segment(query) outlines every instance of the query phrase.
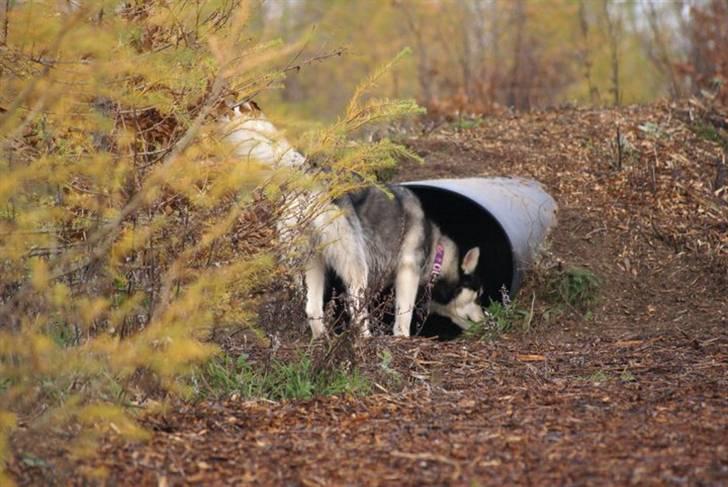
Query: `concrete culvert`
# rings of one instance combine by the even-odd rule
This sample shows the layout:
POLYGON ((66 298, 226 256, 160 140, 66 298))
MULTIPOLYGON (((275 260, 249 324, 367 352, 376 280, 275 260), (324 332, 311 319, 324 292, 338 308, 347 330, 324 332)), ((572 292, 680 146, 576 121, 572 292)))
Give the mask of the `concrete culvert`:
MULTIPOLYGON (((520 287, 525 273, 532 265, 534 256, 542 244, 549 230, 556 222, 557 204, 538 182, 529 179, 512 177, 492 177, 414 181, 401 184, 417 194, 421 200, 427 215, 435 221, 459 246, 461 255, 470 248, 478 245, 482 251, 477 271, 484 286, 482 304, 486 306, 492 301, 502 300, 501 289, 505 288, 510 296, 514 297, 520 287)), ((459 334, 460 329, 447 319, 432 314, 425 323, 413 323, 412 333, 419 331, 421 335, 448 338, 459 334)))

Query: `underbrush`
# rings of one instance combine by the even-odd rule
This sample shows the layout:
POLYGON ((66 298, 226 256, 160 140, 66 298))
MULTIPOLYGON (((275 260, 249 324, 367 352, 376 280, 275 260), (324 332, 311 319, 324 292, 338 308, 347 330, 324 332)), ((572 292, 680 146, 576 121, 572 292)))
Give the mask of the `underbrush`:
POLYGON ((308 399, 317 396, 326 396, 346 394, 359 395, 367 394, 371 389, 370 381, 356 369, 347 370, 341 366, 318 371, 309 355, 303 355, 292 361, 274 360, 266 365, 252 364, 244 354, 236 358, 229 355, 221 355, 213 358, 198 370, 191 378, 197 399, 218 399, 235 396, 245 399, 263 398, 271 400, 285 400, 308 399))

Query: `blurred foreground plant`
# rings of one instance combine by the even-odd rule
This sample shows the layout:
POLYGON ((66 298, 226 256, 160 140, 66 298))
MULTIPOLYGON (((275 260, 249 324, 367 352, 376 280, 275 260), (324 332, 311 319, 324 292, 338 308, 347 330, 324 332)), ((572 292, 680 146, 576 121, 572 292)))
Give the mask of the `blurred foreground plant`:
POLYGON ((71 450, 80 456, 92 452, 93 439, 109 430, 139 438, 146 436, 123 406, 141 402, 148 394, 184 396, 191 392, 179 378, 217 351, 205 338, 216 324, 250 325, 254 316, 256 289, 280 273, 274 223, 291 188, 326 187, 322 199, 372 181, 372 171, 391 164, 407 151, 389 141, 351 146, 345 136, 365 123, 400 116, 418 110, 412 102, 365 100, 366 90, 377 82, 378 72, 361 86, 343 119, 331 128, 304 137, 319 159, 335 170, 306 175, 297 170, 277 170, 253 160, 241 160, 220 131, 220 116, 228 110, 230 100, 243 100, 277 85, 287 71, 285 60, 298 57, 301 45, 261 44, 250 34, 251 10, 234 1, 195 2, 70 2, 64 11, 43 2, 18 3, 4 15, 6 27, 0 51, 0 369, 0 485, 10 481, 1 473, 8 456, 7 438, 19 419, 31 429, 76 424, 82 434, 71 450))

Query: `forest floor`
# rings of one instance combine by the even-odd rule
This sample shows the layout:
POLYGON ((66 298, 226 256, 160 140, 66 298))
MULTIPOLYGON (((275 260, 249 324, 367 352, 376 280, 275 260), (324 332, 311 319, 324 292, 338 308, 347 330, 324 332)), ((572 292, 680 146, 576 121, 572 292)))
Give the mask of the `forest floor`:
MULTIPOLYGON (((565 109, 454 122, 406 142, 427 161, 401 165, 397 180, 443 177, 518 175, 539 179, 559 203, 559 223, 550 237, 550 260, 589 268, 601 281, 599 302, 587 315, 571 310, 556 312, 541 297, 538 277, 529 279, 518 300, 533 309, 531 326, 487 340, 463 339, 441 342, 430 339, 378 337, 365 341, 359 353, 363 366, 380 367, 384 354, 390 358, 386 367, 401 380, 399 388, 377 382, 371 394, 282 401, 228 399, 187 404, 143 421, 154 434, 146 444, 111 438, 103 443, 94 459, 69 466, 47 449, 50 460, 39 463, 20 461, 10 466, 20 484, 85 484, 89 475, 104 471, 109 485, 526 485, 728 485, 728 200, 723 150, 715 135, 698 121, 696 107, 663 105, 605 110, 565 109)), ((277 350, 302 346, 307 341, 304 324, 290 326, 277 350)))

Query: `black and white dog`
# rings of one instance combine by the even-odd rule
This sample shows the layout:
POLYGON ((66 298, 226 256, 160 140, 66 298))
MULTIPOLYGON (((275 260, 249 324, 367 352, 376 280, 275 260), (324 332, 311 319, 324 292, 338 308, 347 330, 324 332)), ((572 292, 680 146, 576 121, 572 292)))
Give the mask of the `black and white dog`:
MULTIPOLYGON (((305 266, 305 281, 307 296, 306 313, 314 338, 325 334, 324 315, 324 301, 327 271, 332 271, 341 279, 348 294, 352 318, 365 336, 370 334, 365 298, 374 287, 395 289, 395 320, 393 332, 395 336, 408 336, 418 291, 427 286, 431 296, 430 311, 449 318, 463 329, 486 318, 479 303, 482 288, 475 272, 480 255, 479 247, 470 248, 461 259, 457 244, 441 232, 440 228, 425 215, 421 202, 413 192, 401 186, 388 186, 386 192, 380 188, 366 188, 352 192, 327 203, 317 211, 310 224, 310 255, 305 266)), ((227 133, 239 157, 253 158, 272 166, 305 167, 305 158, 291 147, 254 103, 249 102, 235 108, 235 115, 228 120, 227 133)), ((284 227, 295 223, 294 216, 283 216, 284 227)))

